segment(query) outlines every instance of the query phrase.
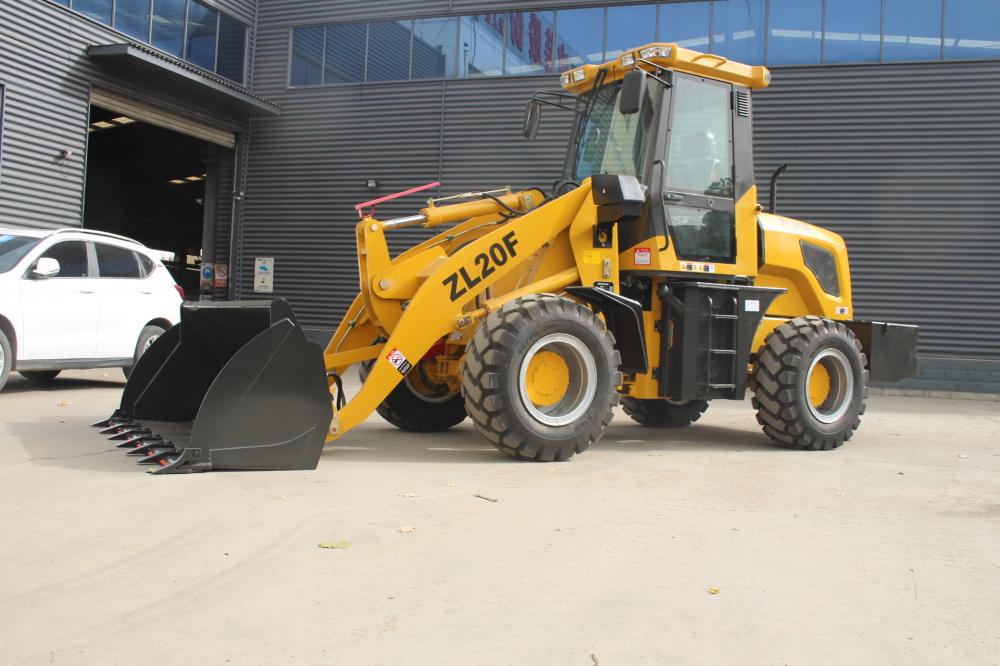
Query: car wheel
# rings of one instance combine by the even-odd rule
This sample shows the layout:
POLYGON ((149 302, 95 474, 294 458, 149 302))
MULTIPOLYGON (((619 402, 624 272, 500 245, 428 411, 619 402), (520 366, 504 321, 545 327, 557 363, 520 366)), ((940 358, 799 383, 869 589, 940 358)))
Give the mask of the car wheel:
POLYGON ((138 339, 133 359, 133 366, 123 367, 124 376, 128 379, 135 364, 147 349, 155 343, 156 341, 165 331, 161 326, 150 325, 143 328, 138 339))
POLYGON ((60 374, 61 370, 50 370, 32 371, 24 370, 19 372, 24 378, 36 383, 46 383, 52 381, 60 374))
POLYGON ((0 390, 2 390, 7 382, 10 373, 10 369, 13 364, 13 356, 10 343, 5 333, 0 329, 0 390))

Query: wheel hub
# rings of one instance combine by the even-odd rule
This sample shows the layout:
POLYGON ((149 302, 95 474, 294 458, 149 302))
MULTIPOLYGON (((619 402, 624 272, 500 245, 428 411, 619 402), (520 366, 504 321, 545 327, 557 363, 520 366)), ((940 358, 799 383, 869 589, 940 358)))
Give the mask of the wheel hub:
POLYGON ((521 362, 518 377, 519 394, 524 407, 535 420, 548 426, 562 426, 572 423, 583 416, 593 401, 597 390, 596 363, 592 353, 582 341, 570 334, 557 333, 542 337, 530 347, 521 362))
POLYGON ((822 423, 831 424, 841 419, 849 409, 853 398, 854 386, 852 379, 853 374, 850 362, 844 353, 834 347, 820 350, 811 361, 807 370, 805 386, 807 406, 812 416, 822 423))
POLYGON ((548 407, 560 401, 565 395, 570 383, 569 368, 565 360, 559 355, 551 351, 540 351, 530 360, 526 378, 528 396, 532 403, 541 407, 548 407))

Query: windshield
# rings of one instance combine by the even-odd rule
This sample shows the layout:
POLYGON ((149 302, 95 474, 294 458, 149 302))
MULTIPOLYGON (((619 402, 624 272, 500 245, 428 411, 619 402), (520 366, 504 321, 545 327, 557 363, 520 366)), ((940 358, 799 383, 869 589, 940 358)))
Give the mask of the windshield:
POLYGON ((653 104, 651 98, 652 80, 647 85, 640 111, 634 114, 622 115, 619 110, 620 82, 599 88, 583 101, 592 105, 589 115, 584 122, 581 130, 579 144, 570 179, 579 182, 595 174, 615 174, 636 176, 641 182, 645 174, 648 141, 653 118, 653 104))
POLYGON ((38 243, 40 239, 31 237, 11 235, 0 235, 0 273, 6 273, 16 266, 25 255, 38 243))

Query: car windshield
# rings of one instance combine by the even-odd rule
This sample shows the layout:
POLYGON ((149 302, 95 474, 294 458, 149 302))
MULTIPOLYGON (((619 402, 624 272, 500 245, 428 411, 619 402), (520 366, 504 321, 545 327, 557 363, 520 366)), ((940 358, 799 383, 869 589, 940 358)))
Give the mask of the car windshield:
POLYGON ((39 241, 40 239, 31 237, 12 235, 0 235, 0 273, 5 273, 14 268, 39 241))
POLYGON ((605 86, 592 93, 593 98, 587 100, 591 106, 590 112, 582 126, 577 154, 570 179, 579 182, 595 174, 633 175, 643 181, 646 163, 647 149, 653 118, 652 90, 650 81, 647 86, 639 112, 624 116, 619 109, 619 97, 622 87, 620 82, 605 86))

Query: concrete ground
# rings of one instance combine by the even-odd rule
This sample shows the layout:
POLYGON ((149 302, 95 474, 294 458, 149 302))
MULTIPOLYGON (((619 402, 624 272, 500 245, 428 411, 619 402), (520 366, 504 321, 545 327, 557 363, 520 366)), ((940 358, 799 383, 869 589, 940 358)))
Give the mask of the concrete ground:
POLYGON ((0 662, 96 664, 599 664, 1000 664, 1000 407, 999 403, 873 396, 861 430, 843 450, 825 453, 794 452, 772 446, 757 428, 748 403, 714 403, 698 425, 678 432, 641 429, 619 414, 603 442, 566 464, 512 462, 486 444, 468 424, 442 435, 404 435, 376 417, 325 452, 315 472, 220 473, 161 477, 149 476, 86 425, 112 411, 122 388, 119 371, 70 372, 42 391, 15 376, 0 397, 0 662), (349 541, 347 549, 321 549, 329 541, 349 541))

